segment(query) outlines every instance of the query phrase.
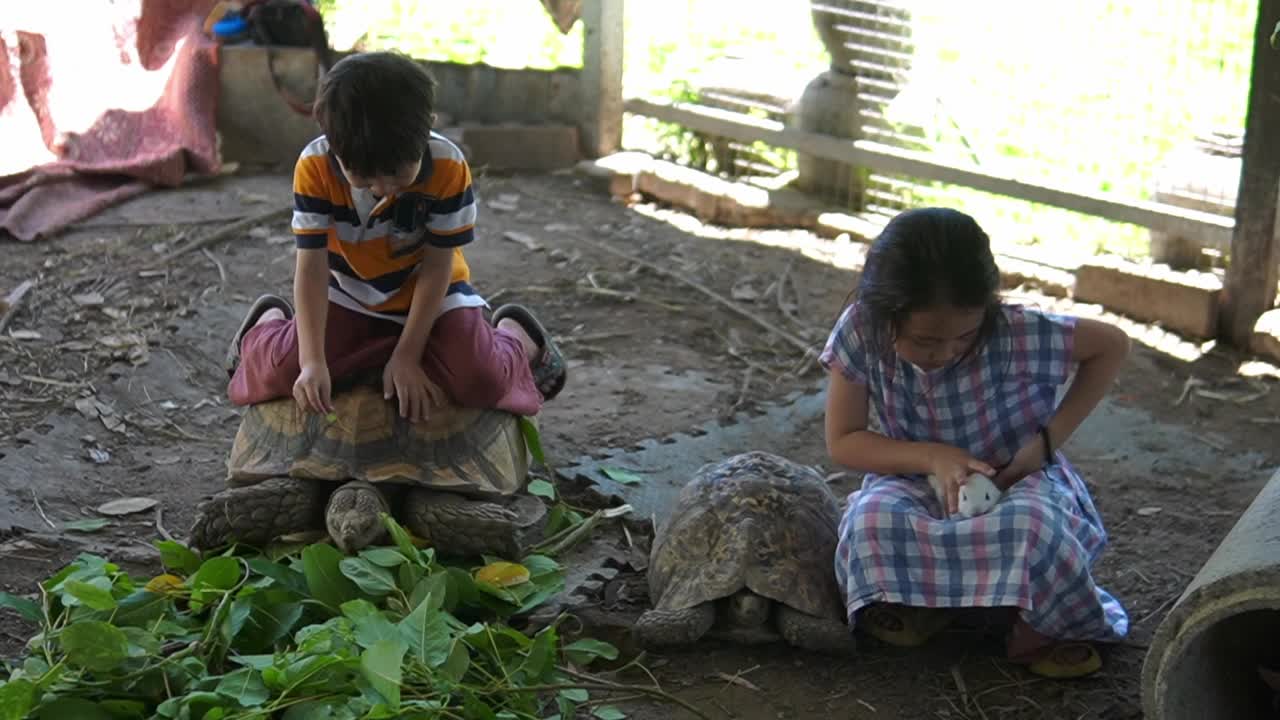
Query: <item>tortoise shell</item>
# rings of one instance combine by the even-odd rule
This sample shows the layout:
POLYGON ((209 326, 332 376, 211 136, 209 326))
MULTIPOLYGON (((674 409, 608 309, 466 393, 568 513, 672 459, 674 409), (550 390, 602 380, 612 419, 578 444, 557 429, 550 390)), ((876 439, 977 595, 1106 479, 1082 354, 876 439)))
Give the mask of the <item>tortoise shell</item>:
POLYGON ((671 517, 657 532, 651 553, 648 574, 651 597, 657 609, 681 610, 729 596, 743 588, 811 615, 843 620, 844 612, 833 570, 840 509, 824 478, 812 469, 768 453, 750 452, 703 466, 681 492, 671 517))
POLYGON ((433 410, 425 422, 412 423, 399 416, 396 403, 385 399, 378 388, 361 384, 333 396, 335 421, 331 422, 324 415, 303 412, 291 397, 249 406, 243 416, 228 459, 228 485, 248 486, 269 478, 283 476, 339 482, 362 480, 374 483, 397 483, 449 491, 480 498, 499 498, 515 494, 524 488, 528 470, 528 452, 517 416, 503 411, 470 409, 449 405, 433 410))

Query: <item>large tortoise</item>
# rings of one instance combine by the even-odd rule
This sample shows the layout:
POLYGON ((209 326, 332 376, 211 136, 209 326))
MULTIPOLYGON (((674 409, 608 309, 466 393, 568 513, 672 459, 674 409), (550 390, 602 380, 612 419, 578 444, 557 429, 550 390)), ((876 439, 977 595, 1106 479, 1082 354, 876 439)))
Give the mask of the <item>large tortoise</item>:
POLYGON ((765 452, 749 452, 703 466, 681 492, 671 517, 658 529, 650 555, 648 581, 653 608, 642 615, 634 628, 638 641, 651 646, 690 644, 707 634, 738 642, 751 643, 783 640, 800 648, 837 654, 849 654, 855 649, 833 573, 840 508, 822 476, 812 469, 765 452))
POLYGON ((323 530, 348 554, 384 539, 385 529, 379 514, 387 511, 413 533, 445 555, 497 554, 516 558, 541 533, 546 512, 542 501, 524 492, 528 469, 528 452, 517 416, 502 411, 465 409, 449 405, 433 410, 426 421, 414 424, 400 417, 395 406, 371 385, 362 383, 334 395, 332 416, 302 412, 291 397, 263 403, 247 408, 228 459, 228 487, 200 505, 191 533, 191 545, 204 550, 236 541, 260 546, 285 535, 323 530))

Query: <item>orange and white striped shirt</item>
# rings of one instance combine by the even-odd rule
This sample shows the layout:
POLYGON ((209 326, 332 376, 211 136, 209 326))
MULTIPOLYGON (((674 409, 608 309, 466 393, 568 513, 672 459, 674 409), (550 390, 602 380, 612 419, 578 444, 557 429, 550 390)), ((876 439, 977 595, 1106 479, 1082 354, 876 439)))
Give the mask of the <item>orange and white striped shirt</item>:
POLYGON ((459 147, 433 131, 419 176, 403 191, 380 199, 367 189, 351 188, 323 135, 306 146, 295 166, 293 229, 299 249, 328 248, 330 275, 328 300, 356 312, 404 323, 426 246, 454 249, 451 279, 440 311, 487 305, 470 285, 470 272, 461 248, 473 240, 476 206, 469 167, 459 147))

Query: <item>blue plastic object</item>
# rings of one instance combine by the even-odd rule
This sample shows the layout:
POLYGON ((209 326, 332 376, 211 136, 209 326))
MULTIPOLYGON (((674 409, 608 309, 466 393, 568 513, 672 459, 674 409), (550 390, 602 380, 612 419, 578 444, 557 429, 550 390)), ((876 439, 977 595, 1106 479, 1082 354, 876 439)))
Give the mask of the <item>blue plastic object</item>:
POLYGON ((248 36, 249 26, 246 20, 237 13, 231 12, 215 23, 212 29, 215 36, 218 40, 227 43, 237 42, 244 39, 248 36))

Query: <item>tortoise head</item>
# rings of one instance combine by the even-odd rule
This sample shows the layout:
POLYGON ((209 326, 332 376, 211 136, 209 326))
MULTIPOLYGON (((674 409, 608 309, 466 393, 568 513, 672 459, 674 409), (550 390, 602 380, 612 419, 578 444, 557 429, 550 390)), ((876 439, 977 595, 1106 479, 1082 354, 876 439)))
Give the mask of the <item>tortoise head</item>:
POLYGON ((389 506, 383 495, 371 483, 354 481, 345 484, 333 492, 326 507, 325 518, 326 528, 331 538, 344 553, 351 554, 375 543, 385 535, 386 531, 380 513, 389 512, 389 506))

